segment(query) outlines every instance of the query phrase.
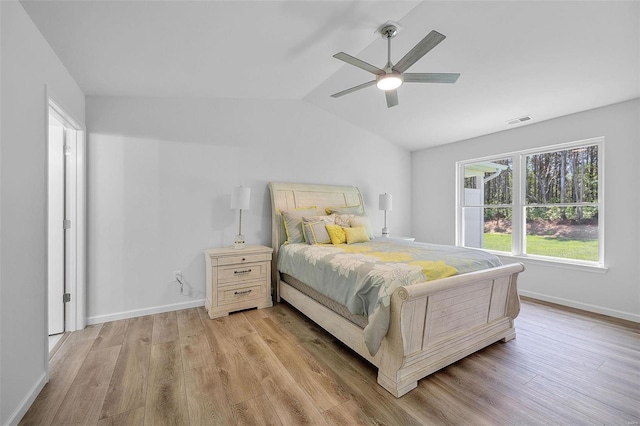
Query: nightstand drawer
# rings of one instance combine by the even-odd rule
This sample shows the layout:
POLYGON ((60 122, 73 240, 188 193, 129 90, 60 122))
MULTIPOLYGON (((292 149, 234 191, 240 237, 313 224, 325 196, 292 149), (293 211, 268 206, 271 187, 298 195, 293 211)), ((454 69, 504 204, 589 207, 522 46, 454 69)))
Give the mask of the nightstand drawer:
POLYGON ((244 264, 248 263, 265 261, 271 259, 271 255, 263 253, 261 254, 251 254, 234 256, 222 257, 218 259, 218 266, 244 264))
POLYGON ((239 265, 232 265, 218 268, 218 280, 220 285, 224 285, 230 283, 236 283, 242 281, 254 280, 262 278, 266 278, 267 272, 267 265, 264 261, 263 263, 255 263, 239 265))
POLYGON ((257 281, 259 282, 250 282, 245 285, 239 286, 235 286, 232 288, 226 289, 219 289, 218 294, 218 304, 226 304, 239 302, 246 300, 261 298, 264 298, 266 294, 266 286, 264 282, 257 281))

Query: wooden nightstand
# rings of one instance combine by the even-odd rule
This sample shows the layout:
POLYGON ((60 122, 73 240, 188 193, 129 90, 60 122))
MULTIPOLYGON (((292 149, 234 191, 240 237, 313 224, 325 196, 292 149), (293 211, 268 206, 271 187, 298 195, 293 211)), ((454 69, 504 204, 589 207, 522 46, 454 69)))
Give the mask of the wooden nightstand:
POLYGON ((273 248, 257 245, 238 250, 233 248, 221 248, 205 250, 206 270, 206 299, 205 306, 211 319, 227 316, 231 312, 255 307, 260 308, 272 307, 271 282, 271 263, 273 248))

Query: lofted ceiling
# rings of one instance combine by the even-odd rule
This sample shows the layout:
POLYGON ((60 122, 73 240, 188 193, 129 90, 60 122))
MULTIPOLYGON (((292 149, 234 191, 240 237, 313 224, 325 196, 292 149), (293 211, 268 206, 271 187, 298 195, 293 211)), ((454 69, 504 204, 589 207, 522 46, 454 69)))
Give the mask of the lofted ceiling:
POLYGON ((100 1, 21 0, 22 5, 87 96, 201 97, 272 100, 304 100, 411 151, 516 127, 506 121, 529 114, 535 122, 640 97, 640 1, 297 1, 100 1), (392 62, 396 62, 433 28, 448 37, 412 67, 409 72, 461 72, 457 84, 424 84, 406 83, 398 89, 399 106, 387 109, 384 94, 373 86, 334 100, 329 95, 373 79, 371 74, 331 57, 341 50, 381 68, 386 64, 386 42, 374 31, 391 19, 402 27, 392 42, 392 62))

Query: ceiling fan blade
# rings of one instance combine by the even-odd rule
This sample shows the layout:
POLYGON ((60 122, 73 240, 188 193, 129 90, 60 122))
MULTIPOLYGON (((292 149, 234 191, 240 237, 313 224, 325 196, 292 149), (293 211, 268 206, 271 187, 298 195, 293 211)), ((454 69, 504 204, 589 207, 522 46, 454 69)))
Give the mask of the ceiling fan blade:
POLYGON ((398 90, 394 89, 393 90, 389 90, 385 91, 385 92, 387 103, 388 108, 398 105, 398 96, 397 91, 398 90))
POLYGON ((404 83, 455 83, 460 76, 460 73, 406 73, 402 75, 404 83))
POLYGON ((377 82, 373 79, 372 81, 364 83, 334 94, 330 97, 336 98, 356 91, 373 85, 377 82))
POLYGON ((403 73, 411 66, 446 38, 447 37, 433 30, 426 36, 401 59, 398 62, 393 68, 393 70, 403 73))
POLYGON ((343 52, 340 52, 332 56, 335 58, 374 74, 376 75, 380 75, 385 73, 385 71, 372 65, 352 56, 347 54, 343 52))

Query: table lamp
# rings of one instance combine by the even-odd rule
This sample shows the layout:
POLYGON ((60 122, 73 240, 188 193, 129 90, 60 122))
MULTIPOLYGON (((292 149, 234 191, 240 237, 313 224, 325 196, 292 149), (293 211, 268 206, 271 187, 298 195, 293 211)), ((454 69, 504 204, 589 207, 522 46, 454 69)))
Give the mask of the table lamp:
POLYGON ((392 195, 385 193, 379 195, 379 210, 384 210, 384 226, 382 230, 382 237, 389 237, 389 230, 387 227, 387 211, 392 211, 392 195))
POLYGON ((248 187, 239 186, 239 187, 234 188, 231 199, 231 209, 235 209, 239 210, 239 228, 238 235, 236 235, 234 243, 234 249, 243 249, 245 245, 244 235, 242 233, 242 210, 248 210, 250 205, 250 188, 248 187))

